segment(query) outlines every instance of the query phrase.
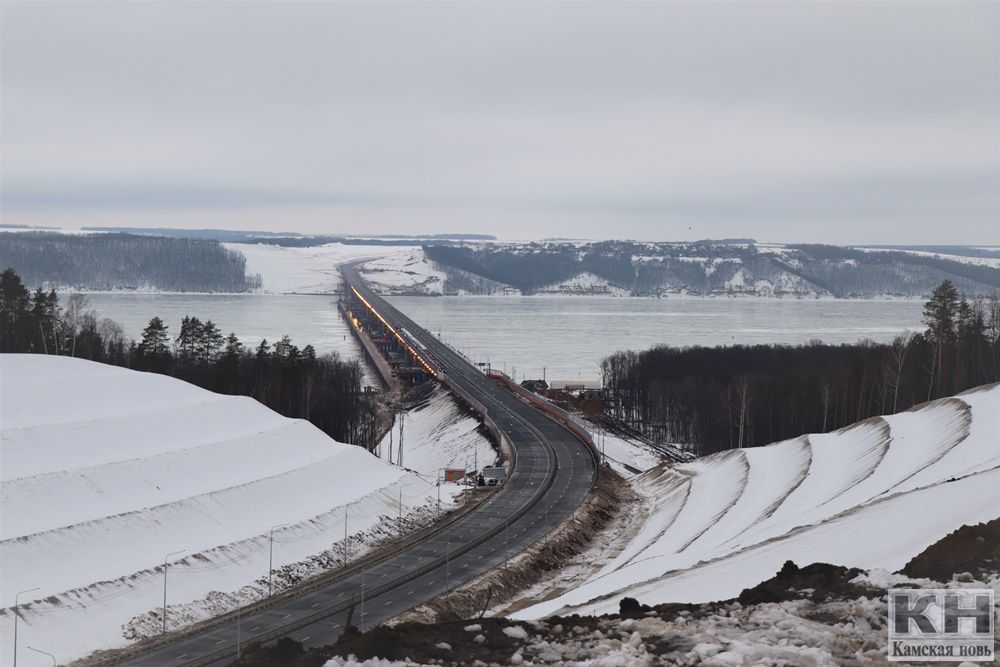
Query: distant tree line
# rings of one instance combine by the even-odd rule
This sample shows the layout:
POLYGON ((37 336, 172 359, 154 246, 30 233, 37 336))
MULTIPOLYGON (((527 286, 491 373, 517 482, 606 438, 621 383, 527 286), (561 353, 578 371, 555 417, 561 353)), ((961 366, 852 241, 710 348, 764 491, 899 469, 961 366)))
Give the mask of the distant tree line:
POLYGON ((799 346, 773 345, 680 348, 661 346, 640 352, 622 351, 603 359, 602 370, 608 414, 654 439, 686 444, 700 454, 741 447, 758 446, 812 432, 827 432, 876 415, 895 413, 931 399, 948 396, 979 385, 1000 381, 1000 297, 963 299, 949 280, 938 285, 924 307, 924 332, 901 335, 886 345, 869 341, 848 345, 830 345, 817 342, 799 346))
POLYGON ((261 286, 260 275, 246 275, 246 258, 240 253, 229 250, 214 240, 136 235, 123 233, 69 234, 42 232, 12 232, 0 235, 0 266, 11 266, 29 285, 69 286, 84 289, 102 290, 125 289, 156 289, 168 291, 242 292, 261 286))
POLYGON ((126 339, 120 325, 89 310, 86 296, 72 293, 61 307, 56 292, 39 289, 30 294, 13 268, 0 272, 0 352, 35 353, 71 356, 139 370, 166 374, 219 393, 250 396, 284 416, 306 419, 337 440, 370 447, 378 436, 377 407, 362 390, 362 371, 358 361, 345 361, 335 354, 318 356, 311 344, 299 348, 286 336, 272 344, 265 340, 252 349, 244 346, 233 332, 225 336, 212 321, 186 316, 173 340, 161 317, 152 317, 138 341, 126 339))
POLYGON ((814 293, 846 298, 861 298, 881 295, 926 296, 944 279, 950 280, 963 292, 974 295, 1000 292, 1000 269, 993 266, 960 262, 938 256, 886 251, 868 252, 836 246, 820 245, 789 245, 776 252, 752 244, 706 241, 694 243, 643 243, 627 241, 604 241, 588 243, 544 242, 525 244, 478 244, 474 246, 424 244, 424 254, 434 262, 517 288, 527 295, 587 271, 638 296, 682 291, 694 294, 743 293, 814 293))

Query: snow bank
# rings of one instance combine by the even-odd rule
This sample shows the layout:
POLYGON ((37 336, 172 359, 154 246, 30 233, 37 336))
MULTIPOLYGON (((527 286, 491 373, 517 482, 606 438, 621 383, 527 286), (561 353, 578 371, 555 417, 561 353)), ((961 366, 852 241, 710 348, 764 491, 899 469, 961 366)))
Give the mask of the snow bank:
POLYGON ((266 592, 270 529, 274 528, 275 581, 278 588, 315 570, 318 554, 334 566, 342 554, 345 514, 353 552, 387 520, 396 521, 401 490, 404 513, 427 511, 436 498, 433 480, 389 465, 360 448, 334 441, 307 422, 284 418, 249 398, 214 394, 175 379, 70 358, 38 355, 0 355, 0 438, 2 442, 2 512, 0 516, 0 635, 9 636, 15 592, 39 587, 20 601, 19 643, 43 647, 65 662, 97 649, 123 646, 144 624, 129 621, 161 607, 163 555, 184 548, 184 553, 170 557, 169 603, 179 609, 169 617, 173 627, 222 610, 209 604, 194 604, 212 591, 231 592, 246 587, 230 601, 247 601, 266 592))
POLYGON ((918 553, 958 527, 1000 517, 1000 385, 993 385, 892 416, 868 420, 832 433, 807 436, 761 448, 731 451, 672 467, 658 467, 632 480, 639 497, 648 498, 650 515, 624 549, 582 585, 555 598, 514 614, 515 619, 536 619, 555 613, 605 613, 617 611, 619 599, 628 594, 644 603, 703 602, 729 598, 773 575, 787 559, 803 564, 819 561, 866 569, 897 570, 918 553))

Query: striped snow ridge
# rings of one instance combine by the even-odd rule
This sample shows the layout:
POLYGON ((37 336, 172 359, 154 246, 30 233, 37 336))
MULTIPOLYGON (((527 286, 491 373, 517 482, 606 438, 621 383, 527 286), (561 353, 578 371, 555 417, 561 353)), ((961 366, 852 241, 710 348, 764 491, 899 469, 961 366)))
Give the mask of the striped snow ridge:
MULTIPOLYGON (((195 621, 219 610, 205 596, 241 590, 267 574, 271 530, 274 526, 274 567, 313 573, 316 557, 328 562, 329 549, 342 547, 346 527, 352 545, 361 550, 361 535, 385 529, 385 521, 430 505, 436 496, 433 480, 379 460, 363 449, 334 441, 306 421, 283 418, 252 399, 214 394, 172 378, 65 357, 0 354, 0 443, 3 449, 0 488, 0 636, 10 633, 14 592, 39 587, 21 606, 19 632, 53 650, 64 663, 93 651, 127 644, 122 627, 161 605, 163 555, 182 549, 184 553, 170 557, 171 604, 197 606, 195 621)), ((451 433, 449 438, 479 437, 475 430, 451 433)), ((470 441, 453 443, 455 450, 469 449, 470 441)))
POLYGON ((650 497, 650 515, 630 542, 598 574, 568 593, 515 614, 519 618, 538 618, 554 613, 605 613, 616 610, 618 599, 627 594, 645 603, 706 601, 731 597, 773 575, 788 558, 802 564, 820 561, 865 568, 898 569, 923 549, 963 524, 992 520, 1000 515, 1000 385, 992 385, 951 398, 941 399, 895 415, 872 419, 826 434, 814 434, 760 448, 728 452, 681 465, 657 468, 637 477, 634 484, 640 496, 650 497))
POLYGON ((313 448, 296 446, 308 424, 289 420, 274 429, 231 437, 225 440, 134 459, 19 478, 4 484, 6 511, 2 537, 6 539, 99 519, 112 514, 124 514, 183 501, 195 496, 258 481, 263 466, 273 476, 320 463, 331 454, 325 445, 313 448), (28 510, 39 503, 50 504, 49 511, 42 516, 32 516, 28 510), (58 504, 48 501, 58 496, 58 504))
POLYGON ((699 553, 707 549, 719 549, 751 527, 768 518, 807 477, 811 462, 811 450, 807 439, 803 437, 778 443, 772 446, 743 450, 748 466, 748 480, 743 492, 730 511, 717 522, 689 548, 699 553))
POLYGON ((615 570, 626 565, 655 544, 670 530, 686 506, 692 491, 691 476, 671 467, 662 465, 637 477, 633 483, 634 488, 642 497, 651 499, 651 509, 648 518, 642 525, 638 533, 622 550, 615 558, 602 569, 602 573, 615 570))

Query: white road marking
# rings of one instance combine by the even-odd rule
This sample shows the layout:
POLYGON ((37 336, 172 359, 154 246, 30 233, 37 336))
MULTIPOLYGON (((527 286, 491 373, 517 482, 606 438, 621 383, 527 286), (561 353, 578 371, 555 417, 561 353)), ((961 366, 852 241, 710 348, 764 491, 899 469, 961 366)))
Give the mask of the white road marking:
POLYGON ((311 605, 311 609, 312 608, 318 607, 321 603, 318 602, 311 605))

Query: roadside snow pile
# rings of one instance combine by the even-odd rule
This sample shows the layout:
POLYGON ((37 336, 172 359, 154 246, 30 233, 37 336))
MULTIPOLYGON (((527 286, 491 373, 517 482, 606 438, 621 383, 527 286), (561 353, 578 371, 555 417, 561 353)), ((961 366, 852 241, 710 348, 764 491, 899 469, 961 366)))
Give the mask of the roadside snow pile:
MULTIPOLYGON (((447 468, 459 468, 472 471, 478 464, 478 469, 495 464, 497 454, 490 442, 479 430, 480 422, 460 407, 448 392, 438 385, 433 384, 428 395, 406 411, 403 421, 403 464, 405 468, 415 471, 430 479, 435 479, 440 470, 447 468)), ((394 463, 398 460, 400 416, 397 415, 390 433, 386 434, 376 451, 379 456, 385 460, 394 463)))
POLYGON ((602 568, 573 590, 513 614, 514 619, 532 619, 565 613, 598 614, 617 611, 620 598, 627 595, 645 603, 700 602, 730 598, 772 575, 786 559, 801 563, 828 562, 866 569, 898 570, 915 555, 960 525, 988 521, 1000 516, 1000 385, 991 385, 895 415, 867 420, 829 434, 814 434, 760 448, 729 451, 672 467, 660 466, 631 480, 637 495, 648 503, 645 521, 631 539, 602 568))
POLYGON ((246 259, 246 273, 251 274, 260 274, 262 279, 261 291, 270 294, 330 294, 339 290, 340 280, 339 270, 343 264, 377 258, 396 253, 412 252, 420 248, 359 245, 349 245, 334 243, 310 247, 289 247, 270 244, 253 244, 230 243, 222 245, 229 249, 241 253, 246 259))
POLYGON ((0 635, 11 636, 15 592, 39 587, 21 598, 19 632, 21 644, 44 647, 64 663, 99 649, 117 647, 160 626, 164 554, 185 550, 169 557, 169 625, 175 628, 266 594, 270 530, 274 527, 275 586, 279 589, 322 568, 337 566, 342 558, 345 515, 350 533, 351 558, 364 548, 364 543, 395 532, 401 490, 405 514, 430 515, 435 494, 432 480, 386 464, 360 448, 333 441, 308 422, 281 417, 250 398, 214 394, 172 378, 65 357, 0 354, 0 438, 2 442, 2 523, 0 527, 0 635))

